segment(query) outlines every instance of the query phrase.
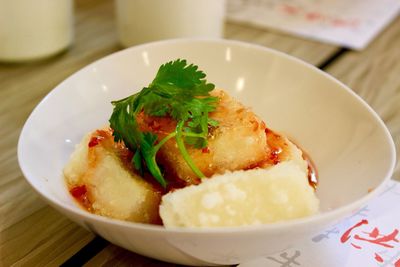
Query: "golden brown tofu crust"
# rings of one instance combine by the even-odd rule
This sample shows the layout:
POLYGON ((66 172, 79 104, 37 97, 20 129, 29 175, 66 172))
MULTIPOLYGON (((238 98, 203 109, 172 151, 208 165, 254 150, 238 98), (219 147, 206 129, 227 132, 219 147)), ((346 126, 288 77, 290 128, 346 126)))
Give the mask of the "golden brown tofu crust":
MULTIPOLYGON (((266 127, 264 122, 250 110, 221 90, 213 90, 212 95, 218 97, 219 101, 216 110, 208 115, 218 122, 218 126, 210 129, 207 148, 201 149, 195 148, 191 146, 186 147, 190 156, 195 164, 207 178, 215 174, 221 174, 227 171, 232 171, 246 169, 266 161, 268 149, 265 131, 266 127)), ((157 156, 158 162, 162 165, 165 170, 166 178, 170 180, 179 180, 183 181, 187 184, 197 184, 201 181, 184 160, 177 146, 175 139, 170 139, 160 150, 157 156)), ((151 131, 159 136, 159 141, 175 129, 176 123, 171 118, 146 116, 142 113, 138 118, 138 122, 143 131, 151 131)))

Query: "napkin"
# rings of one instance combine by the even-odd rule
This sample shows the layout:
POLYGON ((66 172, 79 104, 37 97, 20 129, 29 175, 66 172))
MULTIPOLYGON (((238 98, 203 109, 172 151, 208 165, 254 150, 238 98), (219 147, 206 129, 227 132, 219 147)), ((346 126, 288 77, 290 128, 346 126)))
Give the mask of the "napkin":
POLYGON ((392 180, 386 186, 382 193, 372 200, 365 206, 360 209, 351 216, 335 224, 328 227, 323 231, 317 233, 307 241, 275 254, 240 264, 238 267, 294 267, 298 266, 315 267, 350 267, 359 266, 400 267, 400 187, 400 183, 392 180))
POLYGON ((396 17, 400 10, 400 1, 395 0, 296 0, 228 0, 227 18, 232 21, 251 24, 272 29, 276 29, 296 35, 334 44, 357 50, 365 48, 382 29, 396 17))

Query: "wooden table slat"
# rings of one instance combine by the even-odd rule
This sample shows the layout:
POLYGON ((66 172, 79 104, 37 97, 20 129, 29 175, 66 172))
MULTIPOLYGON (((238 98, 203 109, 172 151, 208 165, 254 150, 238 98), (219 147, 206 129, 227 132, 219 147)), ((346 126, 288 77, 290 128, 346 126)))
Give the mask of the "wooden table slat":
POLYGON ((61 264, 74 254, 92 239, 94 235, 69 220, 50 207, 45 206, 6 229, 1 232, 0 239, 0 245, 1 257, 0 266, 11 266, 12 264, 30 266, 56 266, 61 264))

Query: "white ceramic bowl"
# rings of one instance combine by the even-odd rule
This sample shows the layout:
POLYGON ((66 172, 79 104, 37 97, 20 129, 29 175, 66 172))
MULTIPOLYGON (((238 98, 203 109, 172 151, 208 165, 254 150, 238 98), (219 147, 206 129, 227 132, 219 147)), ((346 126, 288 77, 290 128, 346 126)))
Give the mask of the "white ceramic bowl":
POLYGON ((23 128, 18 145, 18 157, 21 168, 28 182, 48 203, 76 222, 115 244, 138 253, 165 261, 191 265, 231 264, 276 252, 316 233, 325 226, 351 214, 379 192, 392 173, 395 160, 395 153, 393 141, 386 127, 369 106, 344 85, 316 68, 297 59, 273 50, 240 42, 220 40, 171 40, 138 46, 113 54, 86 67, 64 81, 45 97, 32 113, 23 128), (88 131, 106 125, 112 110, 111 101, 127 96, 149 84, 161 64, 179 58, 184 58, 206 72, 208 80, 227 90, 234 96, 249 106, 264 119, 269 127, 286 134, 307 151, 317 166, 320 182, 317 193, 321 202, 321 213, 312 217, 268 225, 217 229, 182 229, 166 230, 161 226, 149 225, 119 221, 91 214, 78 207, 68 193, 62 175, 62 170, 75 146, 88 131))

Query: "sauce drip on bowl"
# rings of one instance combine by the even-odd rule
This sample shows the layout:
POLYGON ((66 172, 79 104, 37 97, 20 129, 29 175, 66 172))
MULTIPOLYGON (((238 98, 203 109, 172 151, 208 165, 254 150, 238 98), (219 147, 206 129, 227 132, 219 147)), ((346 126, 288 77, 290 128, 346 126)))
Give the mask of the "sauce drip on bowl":
MULTIPOLYGON (((288 145, 283 137, 277 133, 267 128, 266 127, 265 131, 267 138, 268 147, 270 148, 266 162, 266 164, 275 165, 285 160, 289 157, 288 152, 288 145)), ((290 140, 293 144, 302 151, 302 155, 303 159, 307 162, 308 176, 308 181, 310 186, 316 191, 318 184, 318 173, 314 163, 308 153, 305 152, 303 148, 302 148, 297 144, 291 140, 290 140)), ((262 166, 263 164, 259 165, 262 166)))
POLYGON ((318 173, 314 163, 313 162, 307 153, 304 152, 304 150, 302 150, 303 152, 303 158, 307 161, 308 167, 308 181, 310 186, 312 186, 316 191, 318 184, 318 173))

